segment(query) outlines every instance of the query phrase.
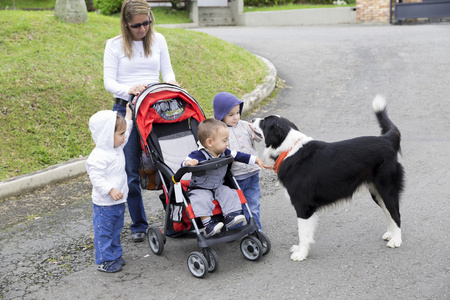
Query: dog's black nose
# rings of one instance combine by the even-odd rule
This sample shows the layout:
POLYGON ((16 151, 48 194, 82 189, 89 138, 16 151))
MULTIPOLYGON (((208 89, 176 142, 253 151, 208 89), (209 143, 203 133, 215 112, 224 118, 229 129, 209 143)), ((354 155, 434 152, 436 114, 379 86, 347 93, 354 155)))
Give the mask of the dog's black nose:
POLYGON ((251 121, 251 123, 254 123, 255 121, 254 117, 251 121))

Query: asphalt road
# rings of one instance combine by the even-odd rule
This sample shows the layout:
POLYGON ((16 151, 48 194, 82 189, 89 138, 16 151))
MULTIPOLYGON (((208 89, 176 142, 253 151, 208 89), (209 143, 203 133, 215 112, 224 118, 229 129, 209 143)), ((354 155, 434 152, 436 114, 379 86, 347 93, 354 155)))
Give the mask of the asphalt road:
MULTIPOLYGON (((450 242, 448 230, 450 226, 449 192, 450 106, 450 24, 433 24, 413 26, 366 25, 259 28, 204 28, 199 30, 236 44, 272 61, 286 85, 272 102, 246 117, 279 114, 293 121, 303 133, 318 140, 333 141, 364 135, 377 135, 380 131, 371 108, 372 98, 379 93, 387 96, 389 116, 402 132, 402 155, 400 159, 406 170, 406 186, 401 205, 403 241, 402 248, 390 249, 381 238, 386 229, 386 222, 382 212, 372 201, 367 191, 361 190, 351 202, 321 212, 314 245, 307 260, 303 262, 290 261, 290 246, 298 243, 297 223, 294 211, 271 171, 262 171, 261 182, 263 193, 261 204, 263 229, 272 242, 272 251, 256 263, 243 258, 237 242, 213 247, 219 258, 219 270, 203 279, 195 279, 187 270, 186 261, 189 252, 198 250, 194 239, 169 239, 161 256, 154 256, 146 243, 134 244, 125 236, 123 243, 126 265, 123 271, 116 274, 106 274, 95 271, 89 249, 81 256, 79 248, 70 245, 87 243, 91 229, 89 192, 80 194, 81 201, 31 222, 26 222, 2 231, 1 249, 2 294, 4 298, 47 299, 101 298, 124 299, 292 299, 450 299, 450 242), (30 280, 34 272, 47 268, 51 262, 59 266, 36 281, 30 280), (61 272, 63 258, 67 260, 68 272, 61 272), (80 267, 70 263, 72 255, 78 259, 80 267), (14 256, 14 265, 4 262, 14 256), (21 264, 20 256, 28 258, 21 264), (64 258, 55 257, 61 253, 65 254, 64 258), (51 260, 39 254, 44 252, 51 260), (16 281, 7 276, 12 273, 16 281)), ((161 212, 154 193, 147 192, 146 205, 156 225, 161 212)), ((78 178, 77 182, 86 184, 86 178, 78 178)))

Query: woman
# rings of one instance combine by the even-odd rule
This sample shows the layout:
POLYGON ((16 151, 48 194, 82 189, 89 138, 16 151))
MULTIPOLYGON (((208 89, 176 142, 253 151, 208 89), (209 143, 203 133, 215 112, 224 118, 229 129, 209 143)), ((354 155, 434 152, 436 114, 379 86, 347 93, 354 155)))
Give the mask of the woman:
MULTIPOLYGON (((165 38, 154 30, 154 17, 149 5, 145 0, 124 0, 121 11, 121 35, 107 41, 104 57, 104 83, 106 90, 114 94, 115 102, 113 110, 125 116, 128 98, 130 94, 137 95, 144 90, 148 84, 159 82, 160 71, 164 82, 178 85, 175 79, 165 38)), ((126 171, 128 178, 129 192, 127 202, 130 215, 132 220, 131 229, 132 238, 134 242, 143 242, 148 225, 141 195, 139 170, 140 166, 139 157, 139 143, 137 131, 134 127, 124 150, 126 159, 126 171)))

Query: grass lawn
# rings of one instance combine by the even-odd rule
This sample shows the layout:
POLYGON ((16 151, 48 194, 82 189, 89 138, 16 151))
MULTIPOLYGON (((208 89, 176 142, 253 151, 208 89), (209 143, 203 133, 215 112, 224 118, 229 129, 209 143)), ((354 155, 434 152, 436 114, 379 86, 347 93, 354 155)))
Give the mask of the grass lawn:
POLYGON ((353 4, 341 5, 324 5, 302 4, 290 4, 284 5, 274 6, 256 7, 244 6, 244 12, 253 12, 266 11, 287 10, 303 9, 322 8, 343 7, 354 7, 356 3, 351 3, 353 4))
POLYGON ((15 8, 18 9, 54 9, 56 1, 57 0, 4 0, 0 0, 0 8, 3 9, 8 6, 9 9, 13 9, 15 3, 15 8))
MULTIPOLYGON (((0 151, 0 180, 28 173, 81 156, 87 156, 94 147, 88 126, 88 121, 91 115, 100 109, 112 109, 112 95, 105 90, 103 83, 103 54, 106 40, 120 34, 119 18, 103 16, 95 13, 88 13, 88 22, 80 25, 64 23, 54 18, 52 11, 15 11, 7 10, 0 12, 0 93, 0 133, 2 140, 0 151)), ((178 29, 156 28, 166 37, 177 82, 199 101, 207 116, 212 116, 212 99, 217 92, 224 91, 234 93, 239 97, 253 90, 255 86, 261 83, 266 74, 266 66, 252 54, 239 47, 203 33, 178 29)))

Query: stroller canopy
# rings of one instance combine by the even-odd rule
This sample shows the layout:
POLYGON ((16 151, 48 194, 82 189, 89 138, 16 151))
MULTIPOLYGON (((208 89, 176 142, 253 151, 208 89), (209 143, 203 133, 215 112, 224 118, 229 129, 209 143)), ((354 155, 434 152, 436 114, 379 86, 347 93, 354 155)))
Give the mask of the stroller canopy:
POLYGON ((134 112, 135 123, 141 136, 141 146, 148 156, 148 148, 147 139, 152 129, 153 123, 175 123, 180 122, 192 117, 199 122, 205 119, 203 111, 195 99, 187 92, 181 88, 170 84, 159 83, 147 87, 142 93, 137 96, 134 112))

